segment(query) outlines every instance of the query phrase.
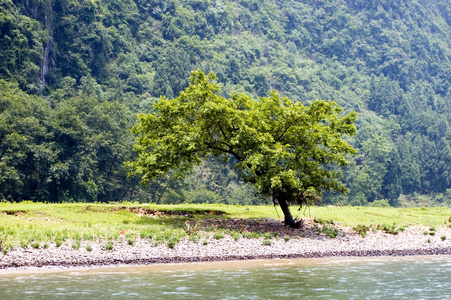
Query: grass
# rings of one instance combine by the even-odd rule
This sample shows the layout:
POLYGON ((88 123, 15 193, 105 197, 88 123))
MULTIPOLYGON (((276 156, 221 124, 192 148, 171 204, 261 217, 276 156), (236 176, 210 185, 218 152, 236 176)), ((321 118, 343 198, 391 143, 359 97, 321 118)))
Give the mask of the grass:
MULTIPOLYGON (((148 239, 156 245, 166 243, 173 248, 184 236, 193 241, 202 241, 203 237, 197 234, 197 221, 207 218, 232 218, 251 219, 264 218, 281 219, 283 214, 272 206, 232 206, 219 204, 141 205, 132 203, 112 204, 88 204, 84 203, 68 204, 49 204, 26 202, 18 203, 0 203, 0 251, 7 252, 12 246, 33 247, 53 243, 58 246, 69 240, 74 248, 79 248, 80 241, 109 241, 103 249, 113 248, 113 242, 125 237, 128 244, 134 244, 135 237, 148 239), (139 209, 162 212, 152 216, 140 215, 139 209)), ((331 232, 325 232, 333 236, 336 232, 329 226, 338 222, 346 226, 377 226, 395 231, 411 224, 423 224, 431 229, 445 224, 451 225, 451 208, 384 208, 362 207, 311 207, 300 211, 292 208, 293 216, 313 218, 331 232)), ((228 232, 236 241, 240 238, 257 238, 264 237, 266 241, 273 237, 271 233, 245 232, 228 232)), ((212 232, 216 239, 223 239, 224 229, 205 228, 212 232)))

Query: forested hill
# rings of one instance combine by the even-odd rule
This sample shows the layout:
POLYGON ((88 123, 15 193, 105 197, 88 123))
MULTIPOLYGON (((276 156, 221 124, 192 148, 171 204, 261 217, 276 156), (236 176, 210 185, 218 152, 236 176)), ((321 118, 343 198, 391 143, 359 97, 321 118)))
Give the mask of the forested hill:
POLYGON ((195 170, 185 182, 162 178, 146 188, 137 186, 138 179, 127 179, 122 162, 133 157, 131 149, 133 138, 128 130, 134 123, 136 112, 148 112, 161 94, 172 98, 187 86, 190 72, 196 69, 215 72, 225 95, 242 92, 258 97, 273 89, 294 100, 304 102, 319 99, 334 100, 348 111, 355 110, 359 113, 357 135, 351 142, 360 151, 345 171, 343 180, 352 192, 348 196, 326 195, 322 202, 358 205, 374 204, 409 205, 410 201, 422 204, 451 205, 451 2, 447 0, 273 0, 223 0, 0 0, 0 199, 54 201, 98 201, 133 199, 150 199, 156 202, 203 202, 252 203, 256 201, 251 187, 245 185, 231 167, 210 160, 195 170))

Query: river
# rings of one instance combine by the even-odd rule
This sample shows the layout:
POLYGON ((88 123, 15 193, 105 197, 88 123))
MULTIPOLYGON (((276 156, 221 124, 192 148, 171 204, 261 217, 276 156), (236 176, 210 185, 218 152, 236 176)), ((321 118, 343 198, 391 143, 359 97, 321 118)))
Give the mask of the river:
POLYGON ((17 299, 191 299, 199 296, 205 299, 451 299, 451 256, 418 257, 339 258, 245 261, 137 266, 128 266, 108 268, 77 269, 17 270, 10 271, 0 270, 0 299, 12 300, 17 299))

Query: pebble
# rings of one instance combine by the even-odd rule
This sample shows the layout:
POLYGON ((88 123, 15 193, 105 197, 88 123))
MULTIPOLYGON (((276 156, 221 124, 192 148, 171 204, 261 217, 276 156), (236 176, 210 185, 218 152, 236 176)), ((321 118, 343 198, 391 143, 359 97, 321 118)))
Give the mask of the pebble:
POLYGON ((210 224, 229 229, 243 228, 243 223, 247 231, 277 232, 280 238, 271 238, 271 246, 263 245, 263 237, 256 239, 239 238, 236 242, 232 237, 227 235, 222 239, 214 239, 209 232, 199 232, 203 237, 196 244, 184 238, 172 249, 164 245, 155 246, 148 239, 138 239, 133 246, 128 245, 126 241, 114 244, 113 250, 105 250, 102 242, 82 241, 79 250, 74 250, 71 246, 71 242, 67 241, 59 247, 52 243, 47 249, 37 249, 16 247, 6 255, 0 257, 0 269, 39 267, 78 267, 83 266, 90 267, 123 264, 152 264, 190 262, 226 261, 235 260, 268 259, 305 258, 348 256, 401 256, 424 255, 451 255, 451 229, 444 226, 436 228, 436 236, 426 236, 422 233, 428 228, 418 225, 412 226, 397 235, 387 234, 381 231, 369 232, 363 238, 351 228, 337 225, 340 234, 334 239, 314 232, 312 222, 305 222, 303 229, 292 229, 282 226, 279 221, 269 220, 247 220, 245 224, 243 220, 227 220, 225 224, 212 219, 210 224), (87 245, 92 246, 92 251, 85 250, 87 245), (288 241, 283 240, 285 235, 291 236, 288 241), (443 242, 440 237, 444 235, 448 237, 443 242), (202 244, 206 238, 209 244, 202 244))

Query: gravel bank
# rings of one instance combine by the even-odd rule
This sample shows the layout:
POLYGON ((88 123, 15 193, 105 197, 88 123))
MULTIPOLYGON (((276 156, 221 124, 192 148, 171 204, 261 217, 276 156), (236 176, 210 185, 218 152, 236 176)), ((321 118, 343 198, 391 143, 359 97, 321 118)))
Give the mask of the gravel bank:
POLYGON ((280 222, 273 220, 230 220, 209 220, 208 226, 248 232, 255 231, 277 233, 279 238, 271 238, 271 245, 265 245, 263 237, 254 240, 240 237, 237 241, 227 235, 221 239, 215 239, 211 232, 199 232, 203 237, 196 243, 187 240, 182 240, 172 249, 165 245, 156 246, 150 241, 146 239, 137 239, 132 247, 125 238, 115 243, 113 250, 104 250, 106 241, 82 241, 79 250, 74 250, 70 240, 58 247, 51 243, 47 249, 37 249, 16 247, 6 255, 0 258, 0 269, 36 267, 45 267, 102 266, 120 264, 143 264, 218 261, 280 258, 303 258, 345 256, 400 256, 423 255, 451 255, 451 229, 444 226, 437 227, 434 236, 423 234, 430 228, 418 225, 410 226, 404 231, 396 235, 389 234, 379 230, 368 232, 364 238, 351 228, 335 225, 338 229, 338 235, 334 238, 330 238, 322 234, 317 233, 312 220, 305 220, 304 227, 300 229, 292 229, 282 226, 280 222), (87 251, 86 246, 91 246, 92 251, 87 251), (446 239, 442 240, 443 235, 446 239))

